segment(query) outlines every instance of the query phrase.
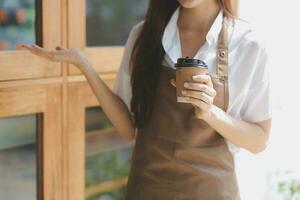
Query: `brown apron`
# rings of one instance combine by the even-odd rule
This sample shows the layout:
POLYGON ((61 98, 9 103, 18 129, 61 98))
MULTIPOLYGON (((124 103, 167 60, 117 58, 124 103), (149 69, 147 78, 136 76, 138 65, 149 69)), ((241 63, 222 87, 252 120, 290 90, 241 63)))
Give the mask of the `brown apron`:
MULTIPOLYGON (((163 66, 162 69, 152 115, 144 127, 137 130, 137 135, 131 161, 131 169, 126 189, 125 200, 240 200, 238 185, 235 172, 234 157, 228 148, 224 138, 204 121, 196 117, 194 111, 194 106, 191 104, 176 102, 176 89, 169 83, 170 79, 175 77, 176 70, 167 66, 163 66)), ((227 82, 228 52, 228 44, 227 21, 226 17, 224 17, 222 29, 219 35, 217 54, 217 73, 212 76, 213 85, 217 93, 214 104, 226 111, 228 103, 228 86, 227 82)))

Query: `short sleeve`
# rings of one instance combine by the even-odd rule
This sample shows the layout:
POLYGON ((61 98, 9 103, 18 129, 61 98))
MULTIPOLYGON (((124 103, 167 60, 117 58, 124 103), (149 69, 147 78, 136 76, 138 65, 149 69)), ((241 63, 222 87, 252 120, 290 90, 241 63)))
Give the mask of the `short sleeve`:
POLYGON ((132 97, 132 93, 130 79, 131 79, 129 69, 129 65, 131 53, 139 31, 143 22, 143 21, 133 27, 126 42, 124 49, 124 51, 119 69, 117 73, 116 78, 113 85, 113 89, 112 89, 115 94, 120 97, 127 106, 130 111, 130 102, 132 97))
POLYGON ((260 51, 253 74, 249 89, 246 91, 244 101, 241 110, 241 119, 252 122, 257 122, 261 121, 266 120, 272 117, 272 106, 271 89, 270 72, 268 64, 268 59, 267 52, 265 48, 258 50, 260 51))
MULTIPOLYGON (((252 78, 250 82, 249 80, 249 85, 244 88, 240 95, 242 100, 241 102, 240 115, 240 119, 250 122, 257 122, 262 121, 268 119, 272 117, 272 109, 271 86, 270 76, 268 62, 268 58, 266 49, 256 46, 258 45, 253 45, 251 50, 254 56, 251 57, 252 61, 251 62, 253 69, 247 71, 252 73, 247 76, 252 78)), ((229 150, 234 154, 240 152, 240 147, 239 147, 232 143, 228 140, 226 140, 229 150)), ((248 66, 247 64, 243 66, 248 66)))

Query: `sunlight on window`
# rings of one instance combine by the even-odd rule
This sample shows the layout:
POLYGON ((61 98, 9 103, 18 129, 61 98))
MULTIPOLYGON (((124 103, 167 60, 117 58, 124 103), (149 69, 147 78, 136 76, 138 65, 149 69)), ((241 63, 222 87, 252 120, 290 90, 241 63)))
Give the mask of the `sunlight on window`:
POLYGON ((299 91, 297 82, 300 71, 297 60, 299 58, 297 44, 300 44, 298 21, 300 14, 298 11, 297 1, 290 0, 284 1, 276 1, 266 0, 262 1, 256 0, 240 0, 239 9, 239 16, 243 19, 249 21, 253 26, 265 43, 268 50, 272 84, 274 113, 273 116, 273 123, 269 146, 266 151, 257 155, 252 155, 245 151, 241 151, 237 157, 237 169, 240 185, 241 195, 243 200, 275 200, 300 199, 300 159, 297 154, 300 150, 299 142, 300 138, 298 122, 298 114, 300 110, 299 101, 299 91))

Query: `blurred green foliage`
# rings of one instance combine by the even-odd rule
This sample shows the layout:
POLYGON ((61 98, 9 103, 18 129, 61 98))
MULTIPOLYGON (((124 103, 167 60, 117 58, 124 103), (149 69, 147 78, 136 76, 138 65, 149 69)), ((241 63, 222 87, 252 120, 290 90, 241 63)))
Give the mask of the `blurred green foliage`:
MULTIPOLYGON (((92 156, 86 158, 86 187, 112 180, 128 176, 130 168, 130 159, 132 151, 132 148, 125 148, 127 149, 116 150, 103 154, 92 156)), ((109 196, 113 200, 121 200, 124 194, 125 188, 121 188, 115 190, 97 195, 87 199, 90 200, 97 200, 101 199, 101 196, 109 196)))
MULTIPOLYGON (((86 164, 85 179, 86 177, 85 183, 87 187, 114 180, 121 178, 127 177, 129 173, 130 167, 130 160, 132 152, 132 147, 122 148, 103 152, 99 154, 94 154, 86 157, 85 166, 86 164)), ((101 108, 98 105, 97 107, 86 108, 86 126, 85 128, 88 135, 90 130, 91 131, 107 129, 111 128, 113 126, 101 108)), ((125 187, 106 192, 105 192, 86 199, 89 200, 121 200, 123 197, 125 191, 125 187)))
POLYGON ((88 132, 96 130, 100 130, 112 128, 113 126, 112 124, 103 111, 99 106, 95 107, 91 107, 86 109, 85 120, 85 131, 88 132))
POLYGON ((6 21, 0 24, 0 50, 14 50, 17 44, 22 42, 27 43, 33 43, 36 41, 35 22, 35 0, 0 0, 0 7, 5 13, 6 17, 6 21), (16 16, 16 12, 21 10, 24 11, 24 15, 19 15, 26 21, 20 22, 20 23, 16 21, 17 17, 16 16))
POLYGON ((280 195, 283 199, 284 200, 299 200, 300 198, 300 181, 299 177, 295 176, 291 171, 284 171, 283 177, 280 181, 279 180, 277 186, 277 190, 280 194, 280 195))
POLYGON ((123 188, 125 187, 121 188, 108 192, 107 192, 100 194, 94 196, 87 199, 88 200, 122 200, 125 192, 125 188, 123 188))
POLYGON ((108 181, 113 180, 124 177, 128 177, 127 176, 129 172, 129 162, 131 151, 132 148, 126 148, 124 149, 118 150, 114 150, 107 153, 104 153, 99 155, 91 156, 86 158, 86 186, 88 186, 108 181))

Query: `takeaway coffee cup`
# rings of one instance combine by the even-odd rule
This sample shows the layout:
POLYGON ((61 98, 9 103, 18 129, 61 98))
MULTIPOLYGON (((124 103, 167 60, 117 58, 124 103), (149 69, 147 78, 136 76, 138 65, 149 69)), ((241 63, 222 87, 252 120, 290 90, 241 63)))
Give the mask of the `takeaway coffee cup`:
POLYGON ((208 69, 207 65, 204 61, 197 59, 191 59, 187 57, 185 58, 178 58, 176 65, 175 63, 176 71, 176 88, 177 98, 177 102, 184 103, 190 103, 187 101, 187 97, 186 97, 182 94, 182 90, 185 90, 184 86, 183 86, 185 82, 195 82, 192 78, 192 76, 202 74, 206 74, 208 69))

